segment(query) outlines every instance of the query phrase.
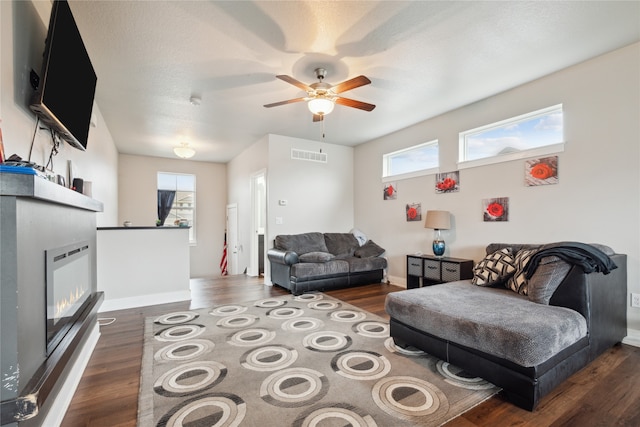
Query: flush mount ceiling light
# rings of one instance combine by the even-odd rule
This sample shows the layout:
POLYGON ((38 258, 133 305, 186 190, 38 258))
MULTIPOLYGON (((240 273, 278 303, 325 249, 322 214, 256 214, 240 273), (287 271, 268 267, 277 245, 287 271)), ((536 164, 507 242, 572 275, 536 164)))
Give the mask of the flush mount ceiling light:
POLYGON ((181 158, 186 159, 193 157, 195 154, 195 150, 191 148, 187 142, 181 142, 180 146, 174 148, 173 150, 176 155, 181 158))

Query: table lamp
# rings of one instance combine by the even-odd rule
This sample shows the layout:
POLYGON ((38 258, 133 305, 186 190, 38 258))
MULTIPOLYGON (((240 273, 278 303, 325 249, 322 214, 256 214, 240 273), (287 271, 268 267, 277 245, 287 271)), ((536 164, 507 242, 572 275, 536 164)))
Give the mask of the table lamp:
POLYGON ((440 230, 450 229, 450 214, 448 211, 430 210, 426 212, 425 228, 430 228, 435 230, 433 243, 432 245, 434 256, 440 257, 444 255, 445 249, 445 243, 441 236, 440 230))

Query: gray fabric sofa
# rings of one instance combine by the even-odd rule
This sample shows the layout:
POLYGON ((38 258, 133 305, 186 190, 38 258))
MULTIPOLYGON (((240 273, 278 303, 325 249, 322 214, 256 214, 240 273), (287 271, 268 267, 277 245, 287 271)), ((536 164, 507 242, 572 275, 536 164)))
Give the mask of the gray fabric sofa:
POLYGON ((271 282, 289 290, 296 296, 308 291, 320 291, 381 282, 387 263, 386 259, 380 256, 385 250, 370 240, 361 245, 352 233, 328 233, 312 232, 300 234, 275 236, 274 247, 266 251, 270 264, 271 282))
POLYGON ((626 298, 627 288, 626 255, 613 253, 609 248, 598 245, 597 249, 607 264, 590 272, 590 265, 581 265, 579 261, 560 258, 542 251, 547 246, 492 244, 486 248, 488 262, 479 262, 474 269, 474 279, 397 292, 387 295, 385 307, 390 317, 390 333, 397 345, 416 347, 501 387, 506 398, 516 405, 531 411, 535 409, 540 399, 569 377, 626 336, 626 298), (538 254, 536 271, 528 271, 526 263, 506 269, 498 259, 501 255, 523 260, 526 252, 531 259, 538 254), (492 281, 483 276, 483 267, 489 266, 484 271, 497 270, 492 281), (518 294, 512 286, 519 280, 528 287, 527 292, 520 286, 518 294), (535 287, 549 288, 545 297, 535 287))

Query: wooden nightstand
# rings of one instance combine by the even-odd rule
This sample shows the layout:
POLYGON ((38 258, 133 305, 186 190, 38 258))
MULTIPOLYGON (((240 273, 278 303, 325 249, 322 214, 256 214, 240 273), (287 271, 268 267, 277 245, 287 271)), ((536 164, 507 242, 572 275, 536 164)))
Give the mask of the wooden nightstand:
POLYGON ((472 271, 474 264, 473 260, 446 257, 439 257, 427 255, 407 255, 407 289, 409 289, 455 281, 469 279, 473 277, 472 271))

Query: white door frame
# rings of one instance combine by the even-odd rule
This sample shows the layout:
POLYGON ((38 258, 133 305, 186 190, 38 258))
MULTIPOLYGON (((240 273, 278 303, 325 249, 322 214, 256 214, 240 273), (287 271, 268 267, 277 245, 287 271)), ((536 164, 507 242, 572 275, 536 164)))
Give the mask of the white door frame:
POLYGON ((239 241, 238 228, 238 205, 236 203, 226 205, 226 217, 227 249, 228 271, 229 276, 238 274, 238 246, 239 241))
MULTIPOLYGON (((256 278, 259 274, 259 261, 258 257, 259 241, 259 235, 261 230, 266 239, 266 219, 266 169, 262 169, 250 175, 250 182, 251 206, 251 226, 250 249, 250 259, 247 274, 256 278), (260 177, 264 180, 264 192, 259 192, 257 182, 260 177), (261 214, 260 209, 263 210, 262 214, 265 218, 264 225, 264 230, 260 229, 259 219, 261 214)), ((263 253, 264 264, 266 267, 266 240, 265 241, 265 253, 263 253)))

